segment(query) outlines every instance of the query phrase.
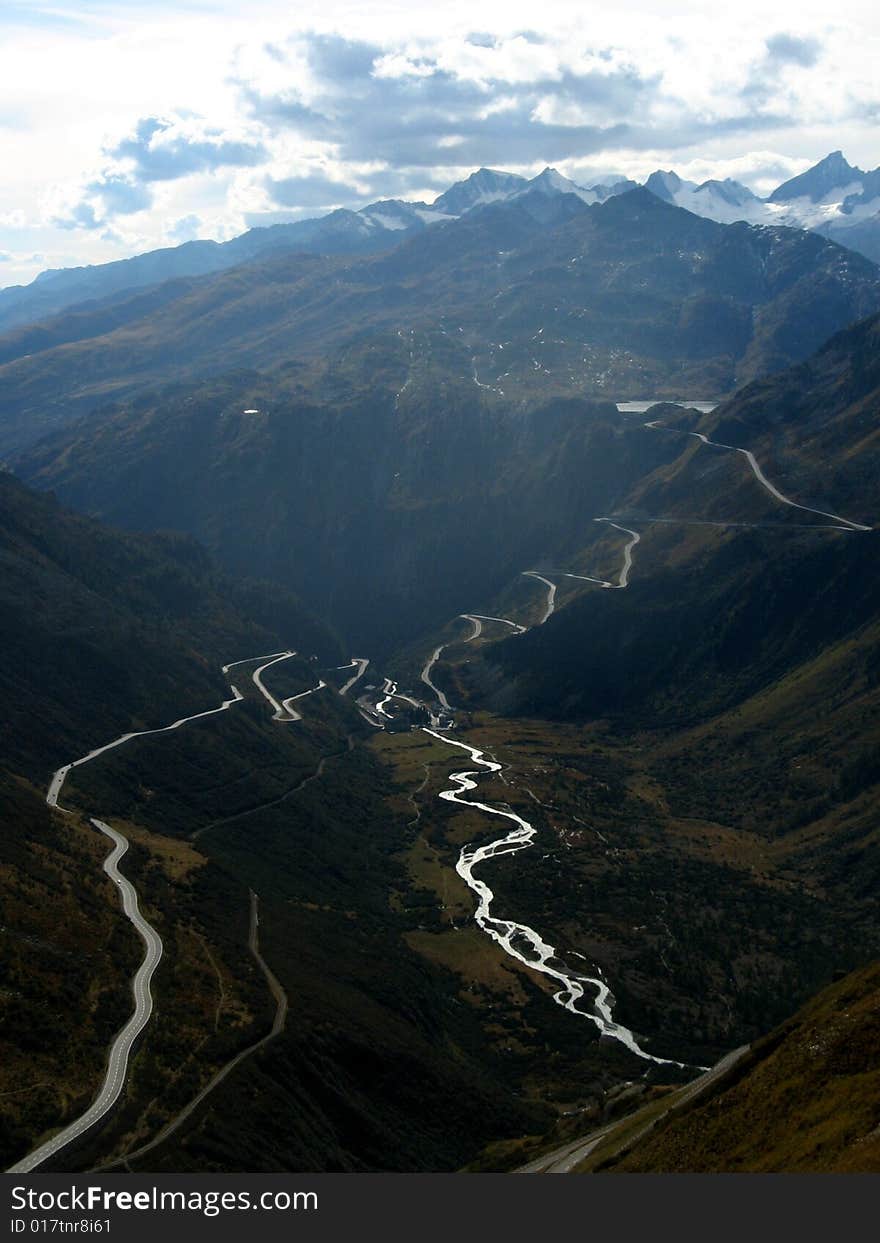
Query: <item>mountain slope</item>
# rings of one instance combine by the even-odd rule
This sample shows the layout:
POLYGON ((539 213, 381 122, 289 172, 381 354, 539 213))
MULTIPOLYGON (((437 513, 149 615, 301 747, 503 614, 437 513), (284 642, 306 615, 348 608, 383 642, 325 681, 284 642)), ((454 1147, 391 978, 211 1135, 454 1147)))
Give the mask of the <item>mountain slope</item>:
MULTIPOLYGON (((636 188, 636 182, 623 178, 584 188, 549 167, 529 181, 515 174, 482 168, 440 195, 432 205, 402 200, 378 201, 356 211, 339 209, 322 217, 252 229, 224 244, 203 239, 92 267, 44 271, 29 285, 0 289, 0 334, 91 304, 131 299, 133 292, 171 280, 212 273, 273 253, 361 254, 391 248, 404 236, 495 202, 507 202, 525 195, 548 200, 569 194, 592 204, 636 188)), ((880 169, 867 174, 851 165, 836 151, 802 174, 781 185, 764 201, 737 181, 711 179, 700 184, 682 180, 673 170, 655 171, 645 181, 646 188, 663 200, 722 223, 744 221, 813 229, 880 262, 880 169)))
POLYGON ((704 1097, 661 1120, 649 1132, 611 1157, 597 1151, 589 1167, 603 1171, 638 1172, 876 1172, 880 1163, 880 966, 876 963, 829 986, 789 1020, 754 1046, 741 1062, 704 1097))
POLYGON ((483 168, 439 195, 432 204, 399 200, 380 200, 358 210, 338 209, 320 217, 256 228, 222 243, 209 240, 192 241, 116 261, 87 267, 43 271, 30 285, 0 288, 0 334, 49 318, 86 303, 130 298, 136 290, 152 287, 171 280, 217 272, 277 252, 336 254, 363 254, 393 247, 405 236, 491 203, 536 190, 545 197, 571 192, 592 203, 636 184, 622 181, 585 190, 549 168, 533 179, 483 168))
POLYGON ((218 666, 231 658, 276 647, 288 635, 309 653, 336 656, 337 644, 286 592, 222 576, 195 542, 175 536, 124 536, 64 511, 52 498, 31 492, 7 474, 0 476, 0 553, 4 565, 2 623, 5 660, 0 685, 6 705, 1 733, 5 761, 28 775, 48 776, 54 766, 123 731, 132 719, 173 720, 188 707, 223 699, 225 688, 218 666))
MULTIPOLYGON (((449 224, 434 226, 379 257, 356 261, 303 255, 283 257, 182 284, 174 296, 117 310, 122 321, 115 327, 104 311, 70 317, 67 326, 46 326, 43 352, 0 365, 0 450, 7 452, 114 398, 158 383, 214 376, 233 367, 276 369, 287 361, 327 355, 366 332, 396 334, 429 327, 459 335, 470 353, 458 377, 517 403, 585 393, 618 397, 712 395, 806 357, 833 331, 880 307, 880 272, 866 260, 808 233, 715 224, 662 202, 639 189, 588 207, 573 193, 555 197, 555 227, 547 228, 529 208, 535 191, 506 203, 491 203, 449 224)), ((22 349, 28 336, 0 342, 0 356, 22 349)))
POLYGON ((152 986, 157 1005, 132 1062, 121 1104, 86 1143, 61 1154, 59 1168, 88 1168, 155 1135, 227 1064, 270 1032, 275 1006, 249 944, 249 887, 259 894, 261 951, 296 1002, 275 1037, 218 1094, 235 1105, 219 1117, 234 1139, 185 1156, 197 1168, 241 1169, 244 1142, 261 1168, 456 1168, 496 1131, 511 1132, 544 1116, 540 1102, 518 1100, 497 1064, 491 1038, 457 1001, 448 974, 419 960, 405 940, 424 918, 417 891, 397 859, 413 836, 384 767, 362 743, 369 730, 338 688, 347 677, 334 641, 284 592, 222 576, 198 547, 180 536, 126 536, 71 513, 0 474, 4 731, 0 787, 0 967, 0 1160, 5 1168, 87 1107, 103 1074, 108 1044, 131 1010, 130 980, 142 952, 102 866, 107 845, 89 818, 103 815, 131 843, 122 866, 164 948, 152 986), (226 699, 232 708, 185 723, 173 732, 136 737, 69 772, 62 795, 67 814, 46 808, 50 772, 126 731, 162 727, 188 713, 210 712, 226 699), (301 720, 277 721, 252 677, 260 656, 297 645, 303 655, 264 672, 268 689, 281 696, 313 689, 320 667, 322 692, 301 701, 301 720), (427 1105, 437 1096, 461 1102, 457 1126, 427 1105), (282 1135, 267 1148, 264 1111, 279 1130, 279 1099, 289 1104, 282 1135), (233 702, 220 662, 244 661, 230 673, 241 696, 233 702))
POLYGON ((148 529, 155 524, 198 533, 230 568, 250 568, 296 586, 321 615, 335 617, 357 647, 376 656, 395 642, 431 625, 436 616, 462 608, 489 582, 502 583, 526 556, 541 556, 574 521, 588 521, 591 513, 671 451, 662 440, 627 446, 619 435, 619 417, 611 405, 559 399, 513 418, 502 404, 486 400, 470 375, 470 356, 453 336, 421 332, 401 338, 369 338, 314 375, 293 369, 288 388, 248 374, 145 398, 67 433, 65 451, 49 442, 28 459, 28 477, 79 506, 125 526, 148 529))
POLYGON ((215 273, 278 252, 321 254, 366 254, 396 245, 402 234, 423 229, 431 221, 444 219, 444 215, 422 205, 395 202, 373 204, 359 213, 341 209, 321 218, 252 229, 226 242, 195 241, 92 267, 51 270, 43 273, 30 285, 0 289, 0 333, 54 316, 73 307, 80 309, 86 304, 130 297, 135 291, 178 279, 215 273))
POLYGON ((818 509, 832 508, 869 523, 877 517, 873 484, 880 464, 880 341, 880 316, 873 316, 834 335, 817 353, 799 367, 748 386, 706 419, 704 429, 712 438, 753 448, 785 492, 795 493, 809 487, 818 509))
POLYGON ((880 432, 876 415, 880 393, 877 345, 880 317, 874 316, 838 334, 805 364, 751 385, 701 419, 658 407, 659 428, 632 428, 636 437, 660 437, 679 446, 678 460, 646 477, 615 508, 620 521, 641 530, 640 569, 627 592, 608 600, 585 596, 540 630, 499 646, 492 655, 535 690, 529 704, 553 712, 554 687, 562 675, 569 687, 568 712, 659 712, 701 714, 714 697, 755 690, 826 644, 840 641, 880 615, 875 576, 870 572, 877 532, 832 530, 828 518, 780 503, 760 485, 741 454, 701 444, 687 433, 697 428, 715 442, 752 451, 770 481, 786 495, 817 510, 842 515, 869 526, 877 520, 875 487, 880 432), (618 668, 625 652, 629 675, 624 684, 601 672, 618 668), (697 677, 710 660, 714 678, 697 677))
MULTIPOLYGON (((164 727, 182 716, 215 708, 230 695, 220 664, 278 648, 283 636, 335 659, 336 641, 312 620, 288 593, 225 577, 194 542, 174 536, 126 536, 64 511, 53 498, 31 493, 6 473, 0 476, 0 632, 4 654, 0 683, 4 706, 0 771, 0 879, 2 990, 0 994, 0 1162, 4 1167, 30 1150, 38 1135, 85 1110, 103 1072, 109 1041, 131 1012, 129 980, 142 952, 102 866, 107 843, 85 817, 49 811, 45 797, 52 771, 129 730, 164 727)), ((193 934, 173 929, 176 914, 203 930, 211 912, 201 882, 219 903, 241 900, 241 890, 203 857, 171 861, 156 844, 136 833, 124 870, 131 876, 141 862, 169 873, 158 919, 166 935, 166 971, 192 967, 193 934)), ((228 1034, 235 1042, 263 1002, 240 948, 234 923, 212 937, 218 958, 236 975, 229 997, 242 1006, 240 1028, 228 1034)), ((240 755, 249 757, 259 785, 274 740, 243 705, 234 741, 240 755)), ((285 756, 288 764, 309 764, 322 739, 304 744, 301 738, 285 756)), ((169 1006, 176 990, 160 969, 159 996, 169 1006)), ((182 748, 166 745, 160 763, 171 771, 182 748)), ((190 1031, 188 1013, 174 997, 182 1034, 190 1031)), ((196 969, 191 998, 205 995, 196 969)), ((101 801, 85 804, 90 814, 107 812, 101 801)), ((210 738, 218 717, 204 724, 202 738, 210 738)))

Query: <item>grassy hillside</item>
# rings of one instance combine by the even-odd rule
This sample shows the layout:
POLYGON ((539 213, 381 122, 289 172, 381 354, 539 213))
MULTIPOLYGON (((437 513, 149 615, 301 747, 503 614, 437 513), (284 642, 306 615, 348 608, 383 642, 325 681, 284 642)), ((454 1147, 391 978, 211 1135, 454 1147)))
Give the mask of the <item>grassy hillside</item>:
MULTIPOLYGON (((0 629, 5 657, 0 682, 4 703, 0 773, 0 953, 3 981, 0 998, 0 1165, 23 1155, 41 1134, 83 1111, 99 1083, 110 1039, 130 1010, 129 977, 140 956, 140 943, 119 908, 117 891, 101 871, 107 845, 83 816, 49 812, 44 800, 51 771, 127 730, 166 725, 180 716, 214 707, 230 694, 219 664, 302 640, 335 660, 336 644, 287 593, 223 576, 194 542, 179 537, 127 536, 68 513, 50 497, 31 493, 8 475, 0 475, 0 563, 4 569, 0 629)), ((213 1016, 217 983, 201 939, 209 936, 215 960, 225 972, 230 1024, 204 1054, 205 1065, 245 1037, 265 1005, 235 923, 216 917, 225 902, 238 903, 246 930, 246 889, 195 852, 172 848, 134 826, 125 870, 145 867, 163 880, 154 903, 147 895, 144 906, 166 934, 166 957, 156 981, 161 1009, 179 981, 174 1006, 178 1043, 193 1033, 200 1005, 213 1016)), ((228 748, 245 738, 256 787, 274 736, 263 715, 242 720, 228 748)), ((212 733, 210 717, 186 746, 208 745, 221 771, 230 754, 212 733)), ((309 761, 340 744, 326 730, 305 747, 309 761)), ((157 762, 175 772, 174 735, 162 736, 157 762)), ((83 806, 90 815, 106 811, 99 788, 83 806)), ((296 764, 283 753, 274 757, 276 771, 296 764)))
POLYGON ((783 491, 796 494, 808 487, 818 508, 832 508, 868 523, 877 517, 875 484, 880 454, 880 317, 873 316, 833 336, 816 355, 799 367, 749 386, 700 424, 712 438, 753 448, 783 491))
POLYGON ((0 866, 2 984, 0 1003, 0 1161, 5 1167, 86 1107, 100 1082, 109 1041, 130 1009, 130 977, 141 949, 100 866, 107 849, 87 816, 106 816, 132 843, 123 865, 165 946, 154 984, 156 1011, 134 1061, 124 1100, 95 1138, 61 1159, 66 1168, 86 1168, 137 1147, 157 1134, 229 1060, 269 1032, 273 1000, 249 947, 249 888, 259 894, 261 949, 291 999, 286 1029, 224 1085, 175 1141, 177 1168, 455 1168, 494 1135, 534 1127, 547 1111, 539 1099, 521 1100, 479 1019, 460 1004, 450 974, 423 962, 406 941, 426 917, 398 858, 413 834, 384 765, 362 744, 368 732, 352 704, 333 689, 341 681, 334 642, 286 596, 229 580, 188 539, 123 535, 71 514, 8 477, 0 477, 5 584, 3 689, 9 729, 0 780, 3 803, 0 866), (45 808, 45 789, 51 769, 130 728, 149 728, 216 705, 230 693, 218 664, 297 643, 302 634, 321 654, 265 673, 274 693, 287 696, 313 685, 319 668, 329 686, 302 704, 303 720, 279 725, 243 667, 235 677, 246 698, 227 713, 192 722, 177 732, 134 740, 73 771, 63 792, 69 816, 45 808), (461 1103, 457 1125, 429 1106, 439 1098, 461 1103), (208 1121, 220 1134, 203 1140, 208 1121))
MULTIPOLYGON (((553 559, 536 565, 558 584, 555 614, 538 627, 540 584, 518 577, 471 608, 534 625, 521 637, 499 627, 472 643, 452 642, 433 676, 456 704, 478 710, 464 734, 509 762, 514 806, 541 827, 538 850, 491 865, 492 883, 502 905, 604 967, 626 1023, 697 1059, 751 1039, 810 995, 838 968, 854 967, 880 950, 876 895, 880 864, 876 810, 880 707, 880 603, 875 566, 877 533, 831 530, 825 520, 783 506, 761 489, 742 456, 703 446, 680 431, 644 428, 634 418, 631 436, 679 446, 675 458, 648 472, 610 514, 641 534, 626 591, 610 591, 560 575, 562 571, 617 580, 627 536, 600 523, 572 533, 553 559)), ((841 404, 869 400, 875 380, 862 365, 857 329, 844 366, 839 342, 834 362, 841 404)), ((421 654, 467 630, 451 620, 400 661, 399 673, 417 677, 421 654)), ((802 475, 796 498, 821 505, 824 459, 802 475)), ((859 473, 860 449, 849 456, 852 426, 842 417, 835 452, 859 473)), ((681 429, 699 422, 667 408, 652 413, 681 429)), ((870 518, 873 494, 862 490, 856 517, 870 518)), ((845 407, 827 404, 830 425, 845 407)))
POLYGON ((880 966, 876 963, 837 982, 814 998, 796 1015, 756 1044, 741 1063, 706 1096, 663 1120, 631 1148, 609 1157, 597 1151, 590 1167, 600 1171, 642 1172, 876 1172, 880 1167, 880 966))

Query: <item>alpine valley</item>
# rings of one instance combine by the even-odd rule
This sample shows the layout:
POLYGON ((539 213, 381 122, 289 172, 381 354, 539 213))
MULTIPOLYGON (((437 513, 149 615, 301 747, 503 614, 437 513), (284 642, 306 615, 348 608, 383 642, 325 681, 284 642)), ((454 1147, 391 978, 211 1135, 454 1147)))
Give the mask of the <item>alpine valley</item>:
POLYGON ((880 577, 880 171, 862 172, 837 152, 761 199, 733 181, 685 182, 671 172, 582 188, 550 169, 531 179, 483 168, 427 204, 393 200, 100 266, 45 273, 31 285, 0 290, 0 533, 3 721, 0 769, 0 1157, 11 1170, 270 1171, 878 1170, 880 985, 880 577))

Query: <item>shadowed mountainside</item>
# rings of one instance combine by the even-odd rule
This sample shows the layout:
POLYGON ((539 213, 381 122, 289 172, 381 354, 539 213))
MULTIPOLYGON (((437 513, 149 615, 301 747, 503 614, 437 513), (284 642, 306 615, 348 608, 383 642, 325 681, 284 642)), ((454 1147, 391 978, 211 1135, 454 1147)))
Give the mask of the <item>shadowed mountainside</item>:
POLYGON ((851 974, 821 992, 789 1020, 753 1046, 742 1062, 705 1097, 658 1123, 648 1134, 616 1155, 593 1163, 596 1171, 651 1172, 875 1172, 880 1164, 880 966, 876 964, 851 974))
POLYGON ((288 254, 141 295, 113 307, 67 314, 62 320, 0 339, 0 451, 7 454, 114 398, 172 380, 203 379, 239 366, 271 371, 286 362, 333 353, 362 334, 441 330, 460 335, 466 361, 453 377, 496 389, 513 407, 561 395, 640 397, 712 396, 807 357, 832 332, 880 307, 880 278, 875 264, 816 235, 797 230, 717 224, 663 202, 641 188, 588 207, 571 194, 570 218, 542 225, 521 199, 494 205, 417 234, 383 255, 361 259, 288 254))

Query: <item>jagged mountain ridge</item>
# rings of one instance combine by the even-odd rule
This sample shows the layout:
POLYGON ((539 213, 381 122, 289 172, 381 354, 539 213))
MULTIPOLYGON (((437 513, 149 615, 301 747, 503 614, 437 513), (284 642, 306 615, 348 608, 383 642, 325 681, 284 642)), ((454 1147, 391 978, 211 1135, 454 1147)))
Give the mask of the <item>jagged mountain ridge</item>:
MULTIPOLYGON (((586 188, 548 167, 530 180, 515 174, 483 168, 451 187, 430 204, 400 200, 379 201, 356 210, 340 208, 323 217, 253 229, 224 243, 201 239, 92 267, 46 270, 29 285, 0 289, 0 333, 57 315, 69 307, 130 295, 132 291, 169 280, 215 272, 278 251, 332 254, 368 253, 394 246, 403 236, 496 202, 508 201, 536 191, 544 197, 571 194, 590 204, 635 188, 636 182, 623 176, 586 188)), ((666 201, 726 224, 739 220, 815 229, 875 260, 880 260, 880 169, 867 173, 848 164, 841 152, 833 152, 805 173, 787 181, 763 200, 734 179, 708 180, 700 184, 685 181, 672 171, 654 171, 644 185, 666 201)))
POLYGON ((532 180, 483 168, 452 187, 430 204, 397 199, 377 201, 357 210, 339 208, 325 216, 254 228, 225 242, 197 240, 100 265, 43 271, 30 285, 0 288, 0 333, 59 314, 69 307, 116 299, 166 281, 217 272, 277 252, 320 254, 366 254, 391 248, 405 236, 419 232, 430 225, 454 219, 488 204, 528 194, 533 189, 544 195, 571 193, 593 203, 619 191, 623 183, 585 190, 548 169, 532 180))
MULTIPOLYGON (((595 404, 606 385, 596 384, 585 401, 585 340, 617 387, 635 395, 732 381, 731 370, 758 375, 810 350, 855 310, 880 304, 880 281, 869 263, 809 234, 716 224, 681 211, 639 189, 591 208, 579 203, 575 215, 548 235, 517 209, 492 205, 456 224, 422 234, 387 255, 328 272, 321 259, 298 260, 301 284, 285 283, 276 268, 272 302, 262 282, 240 283, 240 272, 215 278, 239 301, 218 302, 216 284, 161 312, 153 342, 121 332, 118 350, 103 356, 123 368, 138 357, 161 357, 167 375, 190 364, 204 340, 213 350, 200 365, 217 378, 187 380, 88 414, 18 457, 24 478, 107 520, 140 529, 158 524, 193 533, 238 572, 247 564, 291 584, 326 617, 336 617, 353 643, 384 644, 424 625, 438 608, 466 607, 469 593, 482 580, 499 581, 525 559, 549 554, 572 519, 570 490, 583 481, 576 512, 585 519, 618 501, 655 454, 657 465, 679 450, 661 439, 643 438, 637 454, 612 403, 595 404), (285 358, 297 336, 300 349, 331 350, 265 373, 224 371, 235 358, 285 358), (488 534, 463 567, 453 550, 475 525, 488 534), (488 233, 513 245, 504 262, 479 263, 488 233), (387 319, 343 345, 365 311, 387 319), (386 600, 387 621, 363 600, 386 600), (410 321, 426 303, 428 322, 410 321), (396 290, 397 306, 387 307, 387 289, 396 290), (485 474, 498 481, 487 494, 485 474)), ((24 364, 29 375, 48 385, 71 370, 70 346, 24 364)), ((92 346, 86 342, 79 355, 87 366, 92 346)), ((67 415, 74 395, 60 390, 67 415)))
POLYGON ((809 229, 860 252, 875 261, 880 260, 880 169, 866 172, 849 164, 841 152, 837 151, 828 155, 807 171, 780 185, 765 199, 761 199, 744 186, 734 181, 696 183, 684 181, 673 172, 656 172, 645 182, 648 189, 670 202, 694 212, 721 221, 746 220, 752 223, 778 224, 809 229))
POLYGON ((364 334, 435 330, 459 338, 460 372, 476 389, 514 409, 547 396, 711 398, 742 382, 807 357, 830 333, 880 307, 880 273, 868 260, 806 232, 705 221, 638 188, 589 206, 572 193, 548 198, 534 189, 508 202, 491 203, 454 221, 419 232, 379 256, 352 258, 289 254, 148 291, 114 307, 80 312, 0 339, 0 452, 9 452, 114 399, 167 382, 215 376, 236 367, 273 370, 333 353, 364 334), (544 223, 548 204, 556 219, 544 223))

